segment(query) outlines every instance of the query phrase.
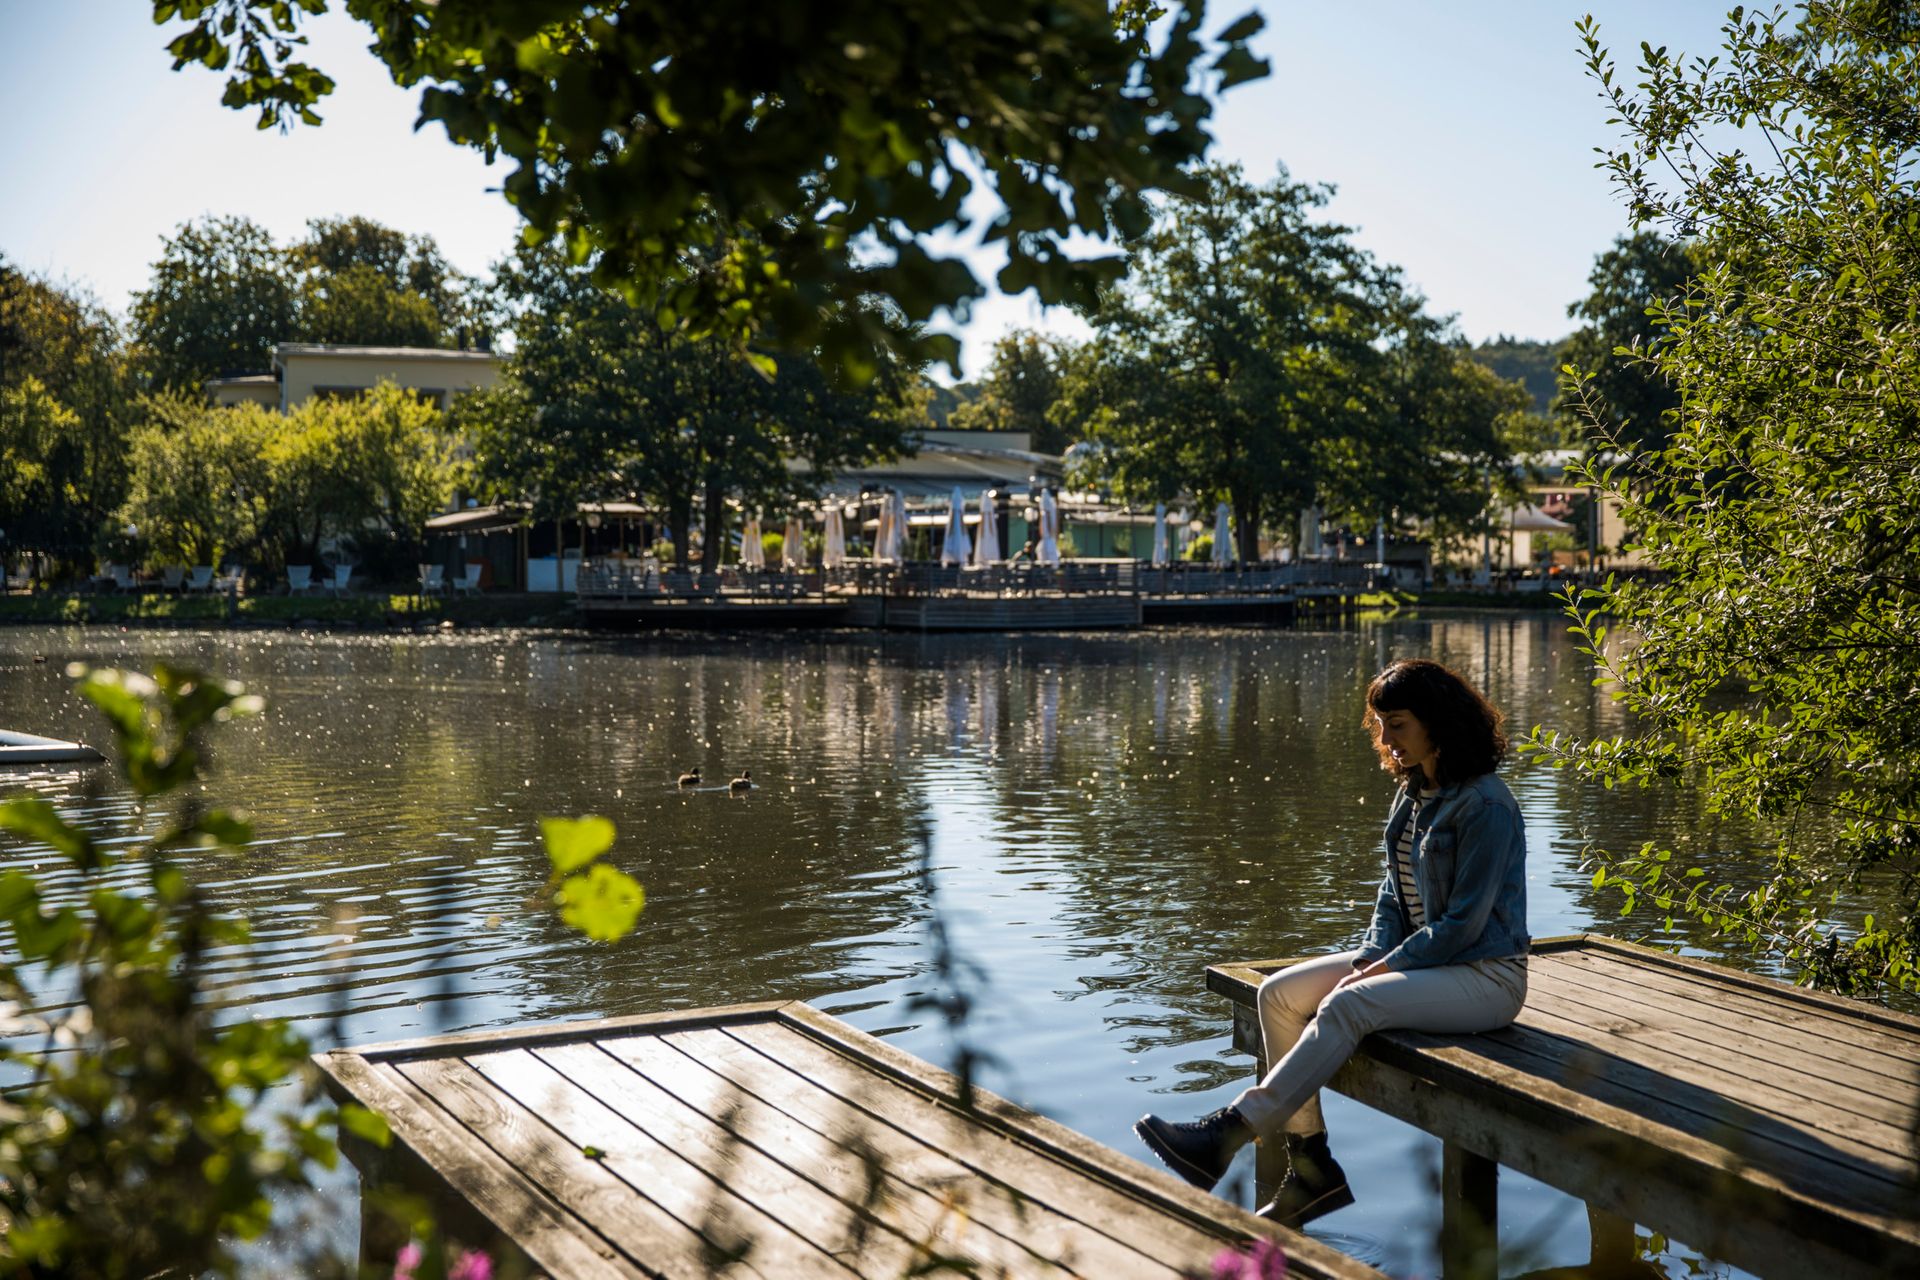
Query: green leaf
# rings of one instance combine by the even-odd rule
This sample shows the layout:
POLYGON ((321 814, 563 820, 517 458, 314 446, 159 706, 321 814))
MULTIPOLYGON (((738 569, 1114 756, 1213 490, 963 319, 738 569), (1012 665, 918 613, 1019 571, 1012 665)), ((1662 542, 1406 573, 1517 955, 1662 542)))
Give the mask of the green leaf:
POLYGON ((391 1128, 383 1116, 358 1104, 348 1103, 339 1108, 338 1118, 341 1129, 381 1148, 387 1147, 391 1141, 391 1128))
POLYGON ((614 941, 631 931, 644 905, 644 892, 641 885, 630 876, 605 863, 598 863, 585 873, 568 877, 554 896, 563 920, 595 941, 614 941))
POLYGON ((1264 29, 1266 24, 1263 16, 1256 11, 1250 11, 1221 31, 1216 38, 1223 43, 1243 42, 1264 29))
POLYGON ((542 818, 541 823, 542 836, 549 859, 556 872, 563 875, 578 870, 611 847, 616 833, 614 822, 603 817, 589 815, 578 819, 556 818, 542 818))
POLYGON ((40 797, 20 797, 0 804, 0 829, 9 830, 46 844, 83 870, 90 871, 104 865, 104 858, 90 837, 61 818, 51 803, 40 797))

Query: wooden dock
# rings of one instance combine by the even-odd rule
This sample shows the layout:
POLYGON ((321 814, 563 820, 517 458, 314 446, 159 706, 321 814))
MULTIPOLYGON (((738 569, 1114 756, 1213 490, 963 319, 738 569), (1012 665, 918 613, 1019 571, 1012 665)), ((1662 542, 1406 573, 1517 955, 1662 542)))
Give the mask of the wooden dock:
MULTIPOLYGON (((1630 1260, 1636 1223, 1761 1276, 1879 1277, 1920 1276, 1920 1019, 1597 935, 1537 940, 1530 960, 1527 1004, 1514 1026, 1483 1035, 1437 1035, 1400 1031, 1370 1035, 1331 1087, 1443 1138, 1443 1233, 1449 1274, 1494 1274, 1497 1166, 1511 1167, 1586 1201, 1595 1230, 1594 1261, 1604 1267, 1630 1260)), ((1234 1044, 1258 1056, 1261 1044, 1252 998, 1261 978, 1289 961, 1224 964, 1207 970, 1208 987, 1234 1001, 1234 1044)))
POLYGON ((1156 568, 1128 559, 1072 560, 1056 565, 1006 562, 985 567, 858 561, 829 570, 739 569, 729 566, 711 578, 629 562, 588 564, 578 572, 575 607, 589 623, 619 627, 866 627, 918 631, 1113 630, 1152 625, 1289 624, 1303 598, 1342 607, 1366 589, 1366 565, 1311 566, 1264 563, 1225 568, 1196 565, 1156 568))
MULTIPOLYGON (((1262 1235, 1282 1242, 1292 1276, 1378 1278, 1378 1273, 1315 1241, 1277 1227, 981 1090, 966 1105, 956 1078, 798 1002, 772 1003, 427 1039, 317 1055, 335 1094, 381 1113, 394 1134, 389 1148, 348 1147, 369 1187, 399 1182, 438 1194, 465 1243, 558 1277, 698 1276, 793 1277, 905 1276, 941 1257, 968 1262, 978 1275, 1178 1278, 1184 1271, 1205 1275, 1220 1249, 1262 1235)), ((363 1239, 363 1251, 375 1262, 399 1243, 363 1239)))

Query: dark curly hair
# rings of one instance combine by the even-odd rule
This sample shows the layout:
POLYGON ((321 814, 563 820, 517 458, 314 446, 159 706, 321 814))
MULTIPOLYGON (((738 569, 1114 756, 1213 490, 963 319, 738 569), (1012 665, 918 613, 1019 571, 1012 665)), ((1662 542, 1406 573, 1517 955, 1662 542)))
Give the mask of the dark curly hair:
POLYGON ((1370 733, 1382 768, 1392 773, 1398 782, 1409 783, 1418 770, 1396 763, 1381 736, 1383 717, 1391 711, 1408 711, 1419 720, 1435 750, 1433 778, 1425 780, 1431 785, 1450 786, 1495 770, 1505 757, 1508 744, 1502 727, 1504 716, 1462 677, 1440 663, 1424 659, 1408 659, 1392 663, 1371 681, 1366 694, 1367 711, 1362 723, 1370 733))

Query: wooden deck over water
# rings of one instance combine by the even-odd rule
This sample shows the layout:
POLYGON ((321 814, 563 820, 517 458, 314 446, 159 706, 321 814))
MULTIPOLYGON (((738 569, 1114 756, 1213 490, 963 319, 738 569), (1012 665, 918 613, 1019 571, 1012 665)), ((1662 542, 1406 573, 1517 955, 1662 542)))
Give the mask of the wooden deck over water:
MULTIPOLYGON (((1491 1170, 1464 1169, 1453 1148, 1530 1174, 1628 1222, 1641 1224, 1761 1276, 1916 1276, 1920 1265, 1920 1020, 1644 947, 1583 935, 1534 943, 1526 1007, 1513 1027, 1483 1035, 1449 1036, 1400 1031, 1371 1035, 1332 1087, 1444 1138, 1451 1179, 1485 1201, 1481 1215, 1491 1217, 1491 1170)), ((1260 978, 1286 961, 1221 965, 1207 971, 1208 986, 1235 1001, 1235 1044, 1258 1055, 1260 1039, 1251 1001, 1260 978)))
POLYGON ((974 1260, 981 1274, 1176 1277, 1184 1269, 1203 1273, 1222 1246, 1263 1234, 1283 1241, 1294 1276, 1377 1278, 1379 1274, 1308 1238, 1285 1231, 982 1091, 964 1107, 956 1079, 801 1003, 768 1003, 673 1014, 429 1039, 319 1055, 336 1094, 382 1113, 412 1173, 477 1210, 493 1239, 467 1241, 520 1251, 533 1266, 560 1277, 725 1275, 773 1277, 903 1276, 935 1254, 974 1260))

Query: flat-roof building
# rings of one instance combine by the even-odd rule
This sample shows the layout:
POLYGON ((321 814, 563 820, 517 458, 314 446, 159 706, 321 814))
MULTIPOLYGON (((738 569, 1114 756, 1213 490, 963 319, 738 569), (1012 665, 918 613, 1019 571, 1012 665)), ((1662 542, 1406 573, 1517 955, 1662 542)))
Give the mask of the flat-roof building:
POLYGON ((214 404, 226 406, 255 402, 285 412, 315 397, 336 398, 363 395, 383 381, 412 391, 439 408, 446 408, 459 393, 496 384, 505 358, 490 351, 282 342, 275 347, 272 372, 209 380, 203 385, 214 404))

